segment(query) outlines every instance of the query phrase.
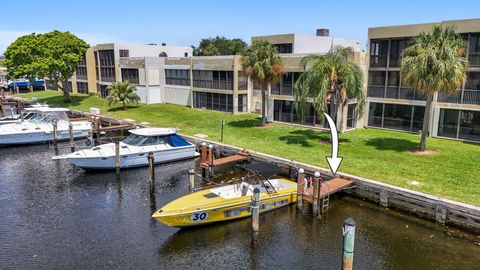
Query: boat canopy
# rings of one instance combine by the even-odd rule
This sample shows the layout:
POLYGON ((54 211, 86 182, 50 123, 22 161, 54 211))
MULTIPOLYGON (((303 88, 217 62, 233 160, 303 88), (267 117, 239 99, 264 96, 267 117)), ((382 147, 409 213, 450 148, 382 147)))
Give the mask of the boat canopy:
POLYGON ((176 134, 171 134, 166 137, 167 141, 171 146, 176 147, 187 146, 191 145, 190 143, 183 138, 176 134))
POLYGON ((176 130, 169 128, 137 128, 139 129, 135 129, 129 130, 130 133, 141 136, 163 136, 173 134, 177 133, 176 132, 176 130))
POLYGON ((273 164, 266 162, 253 162, 255 163, 242 164, 236 166, 238 167, 253 173, 258 174, 262 176, 266 179, 268 179, 273 176, 276 175, 280 174, 284 171, 281 168, 273 164))

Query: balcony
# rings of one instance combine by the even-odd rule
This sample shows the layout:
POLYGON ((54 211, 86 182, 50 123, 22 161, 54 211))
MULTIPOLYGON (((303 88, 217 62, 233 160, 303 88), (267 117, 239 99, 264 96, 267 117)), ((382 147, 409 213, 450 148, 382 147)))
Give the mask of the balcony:
POLYGON ((386 67, 387 65, 387 55, 371 55, 370 58, 370 67, 386 67))
POLYGON ((399 88, 394 86, 390 86, 386 88, 386 92, 384 86, 368 86, 367 96, 369 97, 378 98, 401 99, 412 100, 425 100, 425 97, 419 93, 417 93, 411 89, 403 87, 399 88))
POLYGON ((186 78, 166 78, 166 84, 169 85, 175 85, 190 86, 190 79, 186 78))
POLYGON ((233 81, 222 81, 204 80, 193 80, 193 87, 209 89, 214 89, 229 90, 233 90, 233 81))
POLYGON ((276 84, 271 86, 271 94, 278 95, 284 95, 291 96, 293 92, 293 88, 292 84, 285 84, 279 85, 281 84, 276 84))
POLYGON ((470 62, 471 66, 475 66, 476 67, 480 66, 480 52, 471 52, 473 53, 469 53, 468 58, 468 59, 470 62))
POLYGON ((369 97, 380 98, 384 98, 385 96, 385 87, 383 86, 376 86, 370 85, 368 86, 367 95, 369 97))
POLYGON ((467 104, 469 104, 480 105, 480 90, 473 90, 465 89, 464 91, 462 103, 467 104))
POLYGON ((461 90, 458 90, 451 94, 439 93, 438 96, 437 100, 438 102, 453 103, 461 103, 461 96, 462 98, 461 90))

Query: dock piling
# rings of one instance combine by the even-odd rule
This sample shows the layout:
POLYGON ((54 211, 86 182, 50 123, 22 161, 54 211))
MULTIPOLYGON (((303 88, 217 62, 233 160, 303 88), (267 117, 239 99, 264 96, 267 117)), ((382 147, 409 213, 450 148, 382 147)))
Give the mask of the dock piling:
POLYGON ((52 137, 53 135, 53 143, 56 147, 57 143, 57 122, 53 122, 52 124, 53 128, 52 137))
POLYGON ((190 169, 188 172, 189 184, 189 193, 193 193, 195 190, 194 182, 195 180, 195 171, 194 169, 190 169))
POLYGON ((252 231, 254 234, 259 232, 259 216, 260 196, 260 190, 257 188, 255 188, 253 192, 253 194, 251 204, 251 214, 252 218, 251 223, 252 231))
POLYGON ((153 152, 149 152, 147 158, 148 156, 149 168, 149 178, 148 178, 151 192, 154 192, 155 188, 155 178, 154 161, 154 156, 153 152))
POLYGON ((212 177, 214 177, 214 167, 213 162, 214 158, 213 153, 213 146, 214 145, 210 144, 208 146, 208 153, 209 175, 207 176, 212 177))
POLYGON ((74 152, 75 150, 74 136, 73 131, 73 125, 70 121, 69 124, 69 140, 71 152, 74 152))
POLYGON ((223 117, 221 120, 221 143, 225 142, 224 141, 224 129, 225 121, 223 117))
POLYGON ((303 167, 298 170, 297 183, 297 207, 298 209, 302 209, 303 207, 303 202, 304 184, 304 178, 305 176, 303 167))
POLYGON ((116 174, 119 174, 120 172, 120 146, 118 141, 116 142, 115 143, 115 164, 116 174))
POLYGON ((313 215, 316 216, 319 214, 319 207, 318 209, 319 202, 320 184, 320 174, 319 172, 315 172, 313 182, 313 186, 312 203, 312 207, 313 215))
POLYGON ((342 229, 343 233, 343 254, 342 269, 345 270, 352 270, 353 266, 354 245, 355 237, 356 222, 351 218, 348 218, 345 222, 342 229))

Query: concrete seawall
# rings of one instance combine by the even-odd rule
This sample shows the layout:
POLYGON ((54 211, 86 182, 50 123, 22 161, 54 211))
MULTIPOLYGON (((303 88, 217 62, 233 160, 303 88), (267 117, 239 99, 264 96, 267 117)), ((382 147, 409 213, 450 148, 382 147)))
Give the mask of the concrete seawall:
MULTIPOLYGON (((354 181, 355 185, 353 188, 342 191, 349 195, 380 204, 381 206, 402 211, 443 224, 458 227, 473 232, 480 233, 480 207, 459 202, 420 192, 399 187, 373 180, 344 173, 338 172, 336 176, 354 181)), ((324 168, 275 156, 246 149, 254 159, 258 159, 287 165, 296 168, 303 168, 307 173, 312 174, 316 171, 329 177, 333 177, 329 169, 324 168)), ((192 136, 180 134, 192 142, 198 144, 202 142, 211 143, 223 150, 230 151, 239 151, 244 149, 237 147, 203 139, 192 136)))

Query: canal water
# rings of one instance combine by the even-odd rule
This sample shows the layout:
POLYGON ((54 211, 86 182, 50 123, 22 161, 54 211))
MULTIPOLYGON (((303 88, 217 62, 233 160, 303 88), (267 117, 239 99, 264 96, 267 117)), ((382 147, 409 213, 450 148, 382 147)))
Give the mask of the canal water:
POLYGON ((52 161, 51 156, 69 151, 67 144, 60 144, 58 151, 48 145, 42 145, 0 148, 0 269, 340 269, 342 249, 342 224, 346 218, 353 217, 357 223, 354 263, 354 269, 480 269, 480 236, 441 226, 390 210, 385 210, 367 202, 347 197, 333 199, 326 219, 318 220, 292 206, 261 215, 259 237, 255 243, 250 240, 249 218, 206 227, 182 230, 165 226, 151 218, 151 211, 188 192, 187 170, 195 165, 193 161, 188 161, 156 166, 156 180, 155 205, 151 205, 147 180, 147 168, 142 168, 122 171, 119 178, 112 172, 86 172, 63 161, 52 161))

